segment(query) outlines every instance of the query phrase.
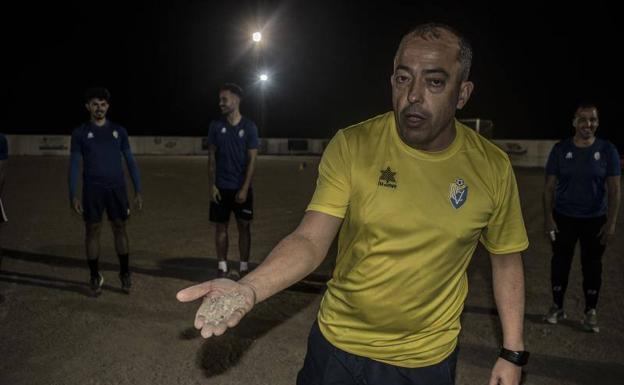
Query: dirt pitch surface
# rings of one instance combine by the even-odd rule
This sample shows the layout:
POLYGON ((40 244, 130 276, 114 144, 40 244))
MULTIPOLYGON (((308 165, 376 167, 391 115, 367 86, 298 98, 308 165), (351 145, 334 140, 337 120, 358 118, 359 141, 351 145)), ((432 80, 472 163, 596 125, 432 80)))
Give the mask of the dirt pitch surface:
MULTIPOLYGON (((134 283, 130 296, 121 292, 111 231, 107 226, 102 233, 101 266, 105 281, 103 294, 98 298, 90 297, 83 242, 84 232, 82 221, 69 210, 66 178, 68 166, 67 157, 15 157, 10 159, 8 180, 3 197, 10 222, 0 227, 0 243, 5 250, 0 273, 0 385, 201 384, 293 384, 305 353, 307 334, 314 319, 323 290, 323 279, 330 274, 333 264, 331 255, 312 277, 257 306, 238 327, 217 338, 203 340, 191 325, 199 302, 185 305, 174 300, 178 289, 215 277, 214 230, 208 220, 206 157, 138 157, 143 180, 145 209, 133 213, 128 225, 134 283)), ((582 384, 624 384, 624 228, 620 220, 617 237, 604 256, 603 288, 599 308, 600 334, 583 333, 579 323, 583 308, 579 258, 575 257, 566 304, 569 319, 555 326, 543 324, 541 317, 551 303, 549 288, 549 245, 542 233, 541 197, 543 169, 516 169, 531 246, 525 254, 527 297, 525 337, 531 356, 524 383, 537 385, 582 384)), ((254 183, 255 217, 252 229, 252 263, 260 263, 275 243, 296 226, 314 189, 318 157, 260 157, 254 183)), ((479 247, 469 270, 470 291, 463 316, 457 384, 486 384, 500 344, 500 330, 491 291, 490 265, 487 254, 479 247)), ((237 235, 233 223, 230 229, 230 259, 237 260, 237 235)))

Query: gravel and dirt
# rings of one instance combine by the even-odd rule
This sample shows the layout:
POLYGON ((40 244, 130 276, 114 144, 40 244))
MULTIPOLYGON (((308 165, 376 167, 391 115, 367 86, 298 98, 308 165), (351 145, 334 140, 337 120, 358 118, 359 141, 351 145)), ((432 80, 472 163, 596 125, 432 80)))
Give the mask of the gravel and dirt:
MULTIPOLYGON (((305 354, 307 334, 316 314, 323 289, 323 280, 332 272, 334 248, 324 263, 302 284, 296 285, 255 307, 236 328, 219 337, 203 340, 192 326, 199 301, 186 305, 175 300, 178 289, 215 277, 214 230, 209 222, 205 157, 137 157, 143 178, 144 211, 133 213, 128 225, 134 283, 130 296, 122 293, 117 275, 117 263, 110 227, 102 231, 101 270, 106 280, 103 293, 98 299, 89 295, 87 266, 84 259, 83 222, 70 211, 67 196, 67 157, 11 157, 8 180, 3 198, 10 222, 0 227, 0 244, 5 251, 0 272, 0 385, 215 384, 293 384, 305 354)), ((541 316, 551 304, 549 289, 549 242, 542 232, 541 196, 544 170, 518 168, 516 172, 531 246, 524 255, 527 299, 525 331, 527 349, 533 354, 526 370, 526 384, 539 385, 582 384, 599 385, 624 384, 624 240, 621 214, 617 234, 604 257, 603 287, 598 313, 601 331, 597 335, 584 332, 580 327, 583 305, 579 259, 575 258, 566 303, 569 319, 555 326, 544 324, 541 316)), ((262 261, 272 247, 297 225, 314 189, 318 157, 260 157, 254 182, 255 218, 252 228, 252 266, 262 261)), ((500 329, 492 295, 489 257, 479 246, 469 270, 470 291, 463 314, 457 384, 486 384, 500 341, 500 329)), ((230 228, 230 260, 237 260, 237 235, 233 222, 230 228)))

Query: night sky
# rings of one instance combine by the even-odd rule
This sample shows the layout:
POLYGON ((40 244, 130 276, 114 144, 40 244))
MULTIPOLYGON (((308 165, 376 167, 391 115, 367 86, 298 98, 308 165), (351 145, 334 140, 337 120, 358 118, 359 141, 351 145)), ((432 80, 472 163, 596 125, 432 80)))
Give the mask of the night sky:
POLYGON ((623 105, 621 55, 623 33, 618 30, 618 12, 605 2, 592 1, 583 6, 555 6, 543 2, 489 3, 460 2, 380 1, 180 1, 42 3, 24 2, 3 9, 4 89, 7 106, 0 131, 11 134, 67 134, 86 117, 82 99, 84 89, 95 84, 108 87, 113 96, 109 118, 125 126, 131 135, 205 136, 210 119, 218 117, 217 91, 220 84, 229 80, 241 84, 247 93, 241 112, 260 123, 258 112, 260 89, 256 79, 256 63, 264 64, 271 77, 265 89, 264 125, 259 128, 262 137, 331 137, 336 130, 391 109, 390 77, 394 52, 402 35, 415 25, 430 21, 445 22, 463 31, 473 41, 474 55, 472 77, 476 90, 460 117, 492 119, 495 124, 494 138, 538 139, 558 139, 572 134, 571 119, 577 100, 592 99, 601 107, 601 126, 598 134, 610 139, 623 151, 624 141, 619 114, 623 105), (252 49, 251 34, 257 28, 263 29, 264 42, 258 58, 252 49))

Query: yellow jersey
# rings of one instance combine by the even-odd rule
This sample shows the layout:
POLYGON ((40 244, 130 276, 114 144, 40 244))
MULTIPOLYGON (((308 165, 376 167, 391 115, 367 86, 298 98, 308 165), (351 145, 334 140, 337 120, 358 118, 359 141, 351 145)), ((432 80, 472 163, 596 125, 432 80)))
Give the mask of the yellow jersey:
POLYGON ((322 301, 318 316, 320 330, 330 343, 344 351, 401 367, 421 367, 435 364, 443 360, 455 349, 460 328, 460 317, 468 289, 466 270, 479 239, 492 254, 505 254, 523 251, 528 245, 514 173, 507 154, 469 128, 456 121, 456 137, 446 149, 438 152, 423 152, 410 147, 399 138, 393 111, 339 131, 329 143, 321 160, 315 193, 307 209, 344 219, 339 235, 336 266, 322 301))

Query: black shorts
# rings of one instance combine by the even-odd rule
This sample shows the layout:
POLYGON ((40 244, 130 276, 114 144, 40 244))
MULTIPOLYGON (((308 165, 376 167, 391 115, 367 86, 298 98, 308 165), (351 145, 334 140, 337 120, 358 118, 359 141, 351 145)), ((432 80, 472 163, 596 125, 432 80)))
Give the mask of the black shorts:
POLYGON ((237 203, 235 197, 238 190, 223 189, 219 189, 221 198, 219 202, 211 201, 210 204, 210 221, 218 223, 229 223, 230 212, 233 211, 236 218, 242 220, 251 221, 253 218, 253 190, 249 188, 246 201, 242 203, 237 203))
POLYGON ((102 216, 105 209, 107 216, 110 221, 117 220, 125 221, 129 217, 130 212, 127 194, 125 186, 111 187, 96 185, 85 184, 83 187, 83 217, 85 222, 92 223, 98 223, 102 221, 102 216))

